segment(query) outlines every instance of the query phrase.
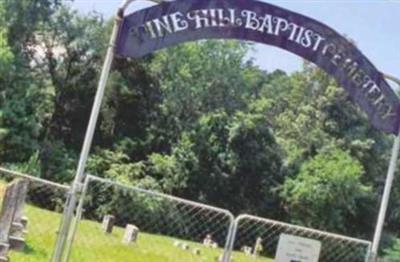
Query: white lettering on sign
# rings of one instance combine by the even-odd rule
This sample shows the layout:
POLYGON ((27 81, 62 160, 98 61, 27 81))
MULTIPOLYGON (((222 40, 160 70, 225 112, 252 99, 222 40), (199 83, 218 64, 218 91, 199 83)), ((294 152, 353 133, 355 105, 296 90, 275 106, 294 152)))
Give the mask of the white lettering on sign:
POLYGON ((157 38, 162 37, 167 34, 171 34, 185 30, 190 29, 189 22, 194 22, 193 28, 197 30, 204 28, 213 27, 242 26, 246 29, 277 36, 286 33, 289 35, 288 39, 306 48, 312 48, 313 51, 317 51, 325 39, 319 34, 312 30, 290 22, 286 18, 277 17, 267 14, 260 16, 255 12, 250 10, 243 10, 239 12, 233 9, 223 10, 225 9, 202 9, 200 10, 194 10, 185 14, 178 12, 167 15, 148 22, 144 25, 146 31, 150 34, 151 38, 157 38))
POLYGON ((313 53, 319 53, 328 58, 333 68, 330 70, 335 70, 341 75, 352 82, 359 92, 376 111, 380 118, 384 120, 394 117, 397 113, 397 108, 393 107, 375 80, 370 77, 354 59, 346 54, 345 48, 334 43, 328 37, 324 37, 322 33, 288 20, 289 19, 269 14, 260 14, 255 11, 244 9, 225 9, 217 8, 215 9, 204 9, 192 10, 186 13, 176 12, 151 20, 140 26, 130 29, 131 33, 137 35, 139 28, 147 34, 152 39, 156 39, 181 32, 188 31, 195 31, 210 28, 224 28, 228 27, 235 28, 240 28, 258 33, 265 37, 284 37, 290 42, 301 48, 313 53))
POLYGON ((280 237, 276 254, 275 259, 278 262, 318 262, 321 246, 321 242, 316 240, 299 237, 285 234, 281 234, 280 237))

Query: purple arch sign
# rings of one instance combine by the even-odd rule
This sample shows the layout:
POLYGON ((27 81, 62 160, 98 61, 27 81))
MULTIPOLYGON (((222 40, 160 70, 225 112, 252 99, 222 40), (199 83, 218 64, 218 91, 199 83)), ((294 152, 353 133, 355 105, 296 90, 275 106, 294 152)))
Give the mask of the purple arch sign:
POLYGON ((352 100, 366 112, 373 126, 385 132, 397 134, 399 127, 399 100, 382 75, 364 55, 351 43, 345 38, 329 27, 315 20, 273 5, 253 0, 178 0, 167 2, 136 12, 124 17, 117 41, 116 54, 122 57, 131 57, 138 58, 163 48, 185 42, 203 39, 235 39, 248 40, 280 47, 314 63, 334 77, 337 81, 348 93, 352 100))

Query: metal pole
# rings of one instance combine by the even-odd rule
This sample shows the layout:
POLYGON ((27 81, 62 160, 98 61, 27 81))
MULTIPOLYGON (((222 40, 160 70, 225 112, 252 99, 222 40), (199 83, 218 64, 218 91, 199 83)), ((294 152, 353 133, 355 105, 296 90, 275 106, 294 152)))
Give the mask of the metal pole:
MULTIPOLYGON (((378 259, 377 258, 379 247, 380 242, 385 220, 392 186, 396 169, 399 152, 400 146, 400 130, 395 139, 392 150, 390 162, 387 174, 383 196, 382 197, 380 209, 377 222, 373 240, 372 245, 371 254, 374 260, 378 259)), ((383 74, 386 78, 393 81, 400 86, 400 80, 392 76, 387 75, 383 74)))
POLYGON ((80 198, 76 213, 75 219, 73 222, 71 232, 66 244, 65 251, 66 256, 65 254, 64 262, 68 262, 70 258, 72 246, 75 239, 77 229, 82 217, 84 201, 85 199, 89 183, 90 183, 90 176, 86 176, 82 192, 80 196, 80 198))
POLYGON ((97 121, 99 114, 104 93, 114 56, 114 49, 123 14, 124 9, 120 8, 118 12, 112 33, 102 70, 97 90, 88 125, 83 145, 75 178, 72 186, 68 203, 66 207, 65 217, 58 236, 56 248, 53 259, 54 262, 60 262, 62 258, 65 247, 66 239, 69 231, 77 201, 76 195, 80 192, 81 183, 84 178, 84 172, 88 156, 92 142, 97 121))
POLYGON ((234 244, 236 239, 237 234, 238 224, 242 216, 241 214, 239 217, 234 218, 234 220, 230 227, 228 235, 229 241, 227 249, 224 254, 224 258, 223 262, 232 262, 232 253, 234 248, 234 244))
POLYGON ((226 238, 226 242, 224 247, 224 251, 223 255, 222 260, 221 262, 231 262, 231 260, 232 254, 231 256, 232 251, 231 244, 233 235, 233 231, 235 227, 235 218, 232 213, 229 212, 228 214, 230 218, 230 223, 227 236, 226 238))
POLYGON ((390 80, 396 83, 400 88, 400 79, 394 76, 387 74, 383 74, 383 75, 385 78, 390 80))
POLYGON ((391 158, 386 180, 379 213, 373 241, 372 244, 372 248, 371 252, 373 256, 377 255, 382 232, 386 215, 388 205, 392 186, 396 169, 397 162, 400 146, 400 132, 396 137, 393 145, 391 158))
MULTIPOLYGON (((67 239, 72 221, 77 201, 77 195, 81 190, 82 182, 85 176, 84 173, 87 160, 91 146, 100 110, 106 85, 114 57, 114 49, 123 15, 124 12, 129 5, 131 3, 136 0, 124 0, 117 13, 116 19, 110 40, 108 49, 102 69, 94 102, 85 136, 74 181, 72 185, 69 198, 67 201, 65 215, 62 222, 58 236, 54 254, 52 261, 55 262, 60 262, 63 256, 67 239)), ((151 2, 160 3, 163 1, 161 0, 150 0, 151 2)))

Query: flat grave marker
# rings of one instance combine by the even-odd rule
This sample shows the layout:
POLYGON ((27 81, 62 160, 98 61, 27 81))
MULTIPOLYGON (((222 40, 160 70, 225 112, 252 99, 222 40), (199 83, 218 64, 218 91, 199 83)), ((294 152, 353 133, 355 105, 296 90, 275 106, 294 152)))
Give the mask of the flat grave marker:
POLYGON ((321 248, 321 242, 316 240, 285 234, 281 234, 280 237, 276 254, 275 260, 278 262, 318 262, 319 257, 321 248))

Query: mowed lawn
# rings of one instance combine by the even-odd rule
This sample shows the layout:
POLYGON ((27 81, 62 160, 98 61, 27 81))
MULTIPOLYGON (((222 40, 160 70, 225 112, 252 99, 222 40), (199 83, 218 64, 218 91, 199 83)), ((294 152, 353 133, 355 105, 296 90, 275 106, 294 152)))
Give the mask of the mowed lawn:
MULTIPOLYGON (((124 228, 115 227, 112 234, 106 234, 102 232, 100 223, 91 221, 83 220, 79 226, 73 247, 70 261, 79 262, 159 262, 195 262, 199 261, 216 262, 218 258, 222 253, 222 249, 213 249, 207 248, 198 243, 180 240, 174 238, 143 233, 140 233, 139 238, 136 244, 126 245, 121 242, 124 232, 124 228), (191 250, 185 251, 173 245, 177 241, 188 244, 191 250), (201 255, 196 255, 191 252, 195 248, 201 249, 201 255)), ((26 205, 25 211, 29 221, 27 238, 27 248, 21 253, 12 251, 10 254, 11 262, 37 262, 50 261, 61 217, 61 214, 26 205)), ((257 259, 245 256, 243 253, 237 252, 233 253, 234 262, 245 262, 256 261, 271 262, 274 261, 263 257, 257 259)), ((5 186, 0 184, 0 198, 2 198, 2 192, 5 186)))

